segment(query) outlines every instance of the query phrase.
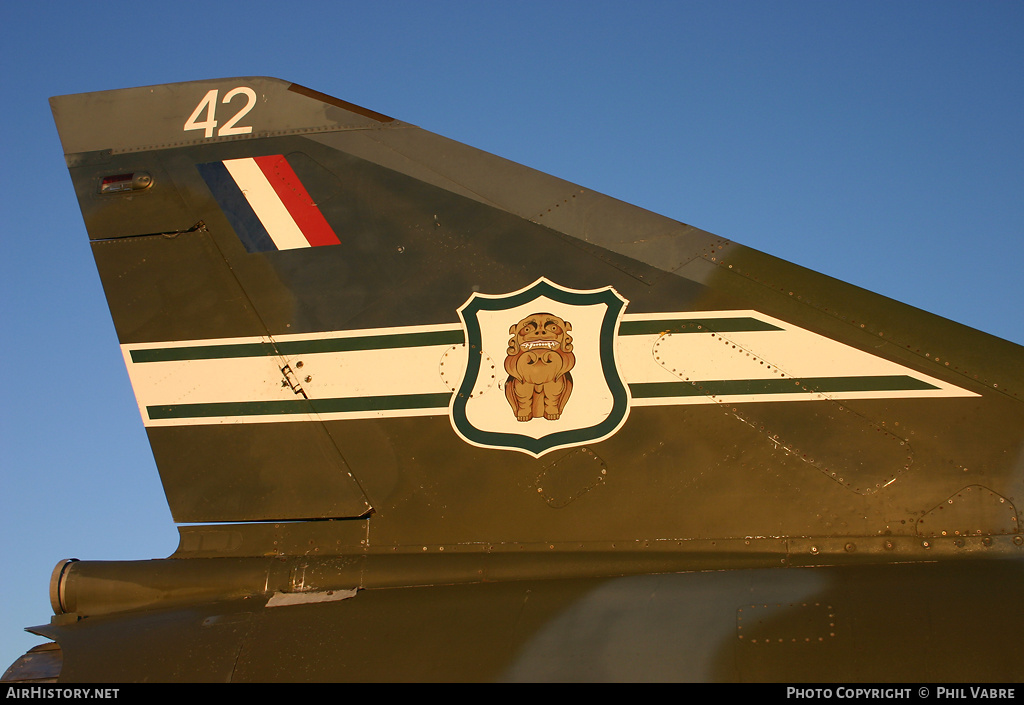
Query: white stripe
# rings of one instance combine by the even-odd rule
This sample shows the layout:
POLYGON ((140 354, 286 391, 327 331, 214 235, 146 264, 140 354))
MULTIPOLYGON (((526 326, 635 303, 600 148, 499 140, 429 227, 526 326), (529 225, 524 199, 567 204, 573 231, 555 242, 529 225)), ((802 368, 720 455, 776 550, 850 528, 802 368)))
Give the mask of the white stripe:
POLYGON ((253 158, 225 160, 223 163, 238 186, 279 250, 309 247, 309 243, 268 180, 253 158))
MULTIPOLYGON (((324 399, 450 392, 459 385, 466 357, 463 345, 438 345, 339 352, 293 354, 287 358, 271 356, 133 363, 130 351, 158 348, 271 342, 270 338, 251 337, 122 345, 124 357, 146 426, 200 425, 226 423, 260 423, 307 420, 313 417, 289 415, 150 420, 146 411, 148 405, 286 400, 299 398, 283 381, 281 369, 287 363, 309 399, 324 399)), ((617 360, 626 383, 789 378, 906 375, 937 387, 924 390, 876 390, 819 393, 805 391, 777 394, 640 398, 631 400, 633 406, 648 406, 754 402, 951 397, 971 397, 979 395, 912 369, 754 311, 712 311, 663 314, 626 314, 623 321, 681 318, 723 318, 747 316, 773 324, 781 330, 617 336, 617 360)), ((459 323, 396 328, 283 335, 278 342, 461 330, 459 323)), ((428 408, 322 414, 321 419, 373 418, 448 415, 448 408, 428 408)), ((473 393, 503 395, 505 349, 484 351, 486 363, 494 365, 494 378, 473 393)))

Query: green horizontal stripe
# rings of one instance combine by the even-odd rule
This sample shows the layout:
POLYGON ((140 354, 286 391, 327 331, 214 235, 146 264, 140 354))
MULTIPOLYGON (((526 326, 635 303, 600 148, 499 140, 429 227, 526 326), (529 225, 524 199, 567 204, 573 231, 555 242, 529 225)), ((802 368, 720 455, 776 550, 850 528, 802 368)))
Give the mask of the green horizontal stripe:
POLYGON ((905 375, 884 376, 807 378, 801 379, 722 380, 683 382, 638 383, 629 385, 632 397, 638 399, 647 398, 688 397, 708 395, 718 396, 799 393, 807 391, 825 393, 872 391, 901 391, 939 389, 921 380, 905 375))
POLYGON ((290 355, 312 353, 342 352, 441 345, 455 345, 464 343, 464 335, 462 330, 379 335, 303 341, 291 341, 278 343, 278 348, 282 354, 290 355))
MULTIPOLYGON (((451 393, 434 393, 311 400, 302 399, 275 401, 228 402, 147 406, 147 411, 151 420, 301 414, 322 414, 409 409, 434 409, 447 407, 451 398, 451 393)), ((810 392, 828 393, 866 391, 901 391, 939 389, 932 385, 909 376, 894 375, 888 376, 813 378, 804 379, 722 380, 691 382, 636 383, 629 385, 632 397, 636 399, 677 397, 776 394, 810 392)))
POLYGON ((168 419, 253 416, 285 414, 318 414, 409 409, 427 409, 447 407, 451 398, 450 392, 449 393, 419 394, 308 400, 304 399, 275 401, 225 402, 148 406, 147 411, 151 420, 168 419))
POLYGON ((755 318, 747 317, 738 317, 734 318, 695 318, 679 319, 623 321, 620 325, 619 335, 642 335, 672 333, 740 332, 753 331, 781 331, 781 328, 755 318))
POLYGON ((248 344, 232 344, 131 350, 130 354, 133 362, 138 363, 191 360, 272 356, 276 354, 274 346, 268 343, 250 343, 248 344))
MULTIPOLYGON (((234 343, 130 350, 130 356, 134 363, 240 358, 344 352, 440 345, 461 345, 465 339, 461 329, 412 333, 403 333, 320 339, 284 341, 276 343, 234 343)), ((729 332, 754 331, 780 331, 778 327, 751 317, 623 321, 620 325, 619 335, 639 335, 673 333, 729 332)))
POLYGON ((250 343, 176 347, 130 350, 132 361, 137 363, 272 356, 355 351, 440 345, 455 345, 464 343, 464 336, 461 330, 394 334, 278 342, 276 346, 270 343, 250 343))

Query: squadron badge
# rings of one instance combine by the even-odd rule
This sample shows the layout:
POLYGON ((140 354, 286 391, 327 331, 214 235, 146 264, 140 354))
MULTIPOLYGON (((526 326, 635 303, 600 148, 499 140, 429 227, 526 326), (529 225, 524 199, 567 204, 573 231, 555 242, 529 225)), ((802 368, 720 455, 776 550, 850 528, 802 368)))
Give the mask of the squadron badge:
POLYGON ((571 324, 550 313, 536 313, 511 326, 509 330, 511 336, 504 366, 509 375, 505 385, 506 396, 518 420, 526 422, 534 418, 558 419, 572 391, 572 378, 569 371, 575 366, 575 357, 572 352, 571 324))
POLYGON ((614 434, 625 421, 629 407, 628 391, 617 365, 615 353, 616 332, 627 302, 612 287, 587 291, 566 289, 542 278, 525 289, 505 295, 474 294, 458 311, 465 332, 465 372, 449 407, 452 424, 457 434, 472 445, 520 451, 538 457, 552 450, 602 440, 614 434), (495 364, 503 359, 506 376, 496 374, 495 364))

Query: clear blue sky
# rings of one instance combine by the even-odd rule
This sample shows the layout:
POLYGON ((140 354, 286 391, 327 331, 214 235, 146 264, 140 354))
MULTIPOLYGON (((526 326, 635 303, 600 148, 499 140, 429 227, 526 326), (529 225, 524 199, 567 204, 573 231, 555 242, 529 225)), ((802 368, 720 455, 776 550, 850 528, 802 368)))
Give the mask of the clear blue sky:
POLYGON ((384 3, 349 2, 3 3, 1 177, 3 326, 7 362, 0 413, 0 557, 0 671, 38 639, 20 632, 24 626, 48 622, 47 580, 58 559, 136 559, 164 557, 176 548, 176 535, 121 358, 46 99, 53 95, 217 77, 267 75, 295 81, 1019 343, 1024 342, 1024 321, 1017 309, 1024 300, 1024 3, 1015 2, 818 2, 419 2, 395 0, 384 3))

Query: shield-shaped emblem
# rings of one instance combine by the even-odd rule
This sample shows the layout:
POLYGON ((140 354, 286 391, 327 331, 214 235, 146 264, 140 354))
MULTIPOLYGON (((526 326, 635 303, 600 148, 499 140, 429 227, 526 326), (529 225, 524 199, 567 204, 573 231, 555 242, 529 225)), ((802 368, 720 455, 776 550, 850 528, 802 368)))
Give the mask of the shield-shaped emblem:
POLYGON ((629 392, 617 366, 615 352, 616 333, 627 302, 611 287, 589 291, 566 289, 542 278, 523 290, 503 295, 473 294, 458 311, 464 328, 466 344, 465 372, 450 405, 450 418, 457 434, 471 444, 483 447, 516 450, 538 457, 552 450, 602 440, 614 434, 623 425, 629 410, 629 392))

